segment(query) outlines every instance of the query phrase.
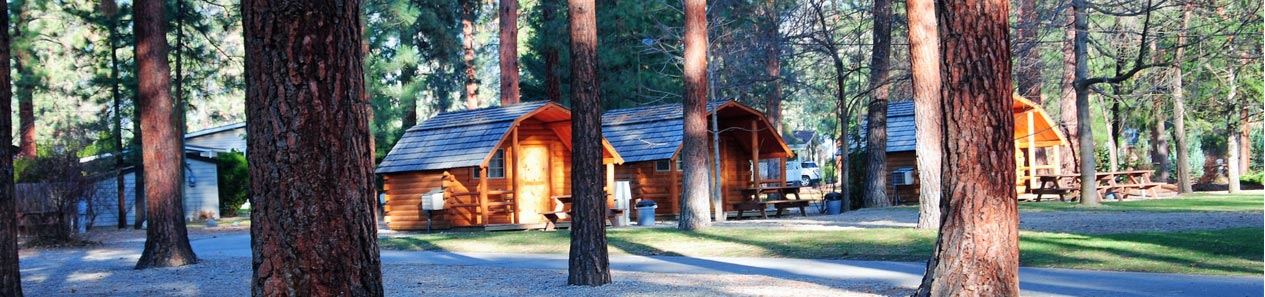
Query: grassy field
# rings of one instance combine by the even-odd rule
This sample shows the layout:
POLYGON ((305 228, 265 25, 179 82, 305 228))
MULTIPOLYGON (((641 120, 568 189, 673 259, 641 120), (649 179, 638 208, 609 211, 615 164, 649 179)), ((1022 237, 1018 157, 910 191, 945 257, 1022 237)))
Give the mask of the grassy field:
POLYGON ((1262 212, 1265 208, 1265 198, 1259 194, 1226 195, 1222 194, 1191 194, 1176 198, 1143 200, 1105 201, 1098 207, 1086 207, 1074 202, 1019 202, 1020 211, 1142 211, 1165 212, 1262 212))
MULTIPOLYGON (((1214 231, 1171 233, 1147 233, 1092 235, 1036 232, 1021 232, 1021 262, 1022 266, 1128 271, 1262 276, 1263 228, 1239 228, 1214 231)), ((607 235, 612 254, 693 256, 764 257, 914 261, 925 261, 932 251, 935 232, 909 229, 877 229, 846 231, 803 231, 787 232, 764 229, 714 228, 702 232, 692 233, 666 229, 611 229, 607 235)), ((568 249, 568 231, 548 232, 525 231, 521 232, 478 232, 419 235, 411 237, 382 239, 380 243, 383 248, 392 249, 499 253, 566 253, 568 249)))

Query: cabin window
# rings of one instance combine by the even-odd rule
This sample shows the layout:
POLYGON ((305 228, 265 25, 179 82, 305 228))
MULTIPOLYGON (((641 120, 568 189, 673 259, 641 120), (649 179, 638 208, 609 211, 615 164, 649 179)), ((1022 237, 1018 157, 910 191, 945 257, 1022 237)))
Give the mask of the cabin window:
MULTIPOLYGON (((489 179, 501 178, 505 178, 505 163, 504 150, 498 149, 489 162, 488 167, 488 175, 489 179)), ((481 168, 476 167, 473 171, 475 180, 481 178, 481 168)))
POLYGON ((659 160, 655 162, 655 168, 657 172, 666 172, 671 171, 671 160, 659 160))

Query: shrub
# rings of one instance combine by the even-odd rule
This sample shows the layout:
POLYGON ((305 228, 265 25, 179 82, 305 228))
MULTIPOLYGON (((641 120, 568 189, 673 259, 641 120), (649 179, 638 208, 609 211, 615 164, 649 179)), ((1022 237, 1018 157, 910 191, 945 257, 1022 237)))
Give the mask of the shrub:
POLYGON ((238 212, 249 197, 249 175, 247 161, 243 153, 234 151, 229 153, 222 153, 217 156, 217 164, 220 210, 221 216, 226 217, 236 216, 238 212))
POLYGON ((1245 184, 1262 185, 1263 181, 1265 181, 1265 172, 1250 172, 1241 176, 1240 177, 1240 183, 1245 184))
POLYGON ((77 241, 73 237, 75 227, 90 229, 91 222, 95 219, 97 206, 108 201, 95 201, 96 184, 94 178, 73 151, 46 153, 35 159, 19 159, 15 163, 15 179, 20 184, 16 187, 19 203, 19 212, 26 212, 28 216, 38 213, 45 217, 48 225, 27 226, 31 228, 39 228, 30 233, 38 236, 32 242, 37 245, 56 245, 77 241), (78 226, 78 215, 83 215, 85 226, 78 226), (82 209, 87 213, 80 213, 80 203, 86 203, 82 209))

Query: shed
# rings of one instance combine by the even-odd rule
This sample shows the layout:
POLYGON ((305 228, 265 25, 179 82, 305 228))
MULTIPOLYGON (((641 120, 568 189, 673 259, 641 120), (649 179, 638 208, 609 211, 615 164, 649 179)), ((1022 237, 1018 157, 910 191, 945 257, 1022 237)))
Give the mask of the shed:
MULTIPOLYGON (((535 101, 506 106, 442 113, 409 129, 375 170, 384 178, 386 225, 393 230, 427 229, 428 221, 433 228, 482 227, 489 229, 521 229, 542 227, 546 219, 539 213, 561 210, 563 202, 555 197, 570 195, 571 149, 571 113, 566 107, 546 101, 535 101), (435 190, 442 190, 446 208, 430 218, 422 209, 421 195, 435 190)), ((612 188, 613 165, 624 162, 607 141, 603 140, 604 154, 603 162, 607 168, 607 187, 612 188)))
MULTIPOLYGON (((1043 170, 1049 173, 1060 173, 1060 148, 1068 144, 1066 137, 1062 134, 1057 125, 1040 105, 1018 95, 1013 95, 1012 112, 1015 123, 1014 139, 1016 146, 1017 182, 1017 192, 1024 193, 1030 191, 1038 171, 1043 170), (1048 164, 1035 164, 1031 161, 1036 160, 1036 152, 1035 148, 1049 148, 1054 160, 1048 164)), ((915 113, 912 101, 891 102, 888 106, 887 131, 887 169, 895 174, 910 171, 915 177, 904 183, 894 183, 896 176, 888 179, 888 194, 902 204, 917 203, 918 197, 916 153, 915 113)), ((862 132, 864 138, 865 128, 862 132)))
MULTIPOLYGON (((665 104, 608 111, 602 118, 604 135, 624 159, 625 163, 615 168, 615 180, 630 181, 633 200, 644 199, 655 201, 659 206, 656 211, 657 216, 679 214, 682 186, 680 153, 683 143, 683 104, 665 104)), ((718 140, 709 135, 709 149, 708 168, 715 168, 714 160, 715 150, 711 146, 714 139, 719 141, 721 186, 726 211, 741 200, 740 189, 765 185, 784 186, 785 159, 794 155, 778 132, 774 130, 763 113, 732 100, 708 102, 707 107, 709 129, 713 129, 710 117, 715 113, 720 132, 718 140), (752 172, 760 172, 758 177, 752 172)))
MULTIPOLYGON (((220 218, 217 166, 214 159, 199 157, 187 151, 184 171, 185 179, 183 184, 184 196, 182 200, 186 222, 209 218, 220 218)), ((96 183, 96 194, 93 198, 92 209, 96 215, 93 225, 97 227, 104 226, 116 226, 118 217, 117 194, 118 189, 115 175, 102 176, 96 183)), ((124 188, 127 222, 135 222, 136 211, 144 211, 135 207, 135 170, 131 166, 120 171, 124 179, 124 188)))

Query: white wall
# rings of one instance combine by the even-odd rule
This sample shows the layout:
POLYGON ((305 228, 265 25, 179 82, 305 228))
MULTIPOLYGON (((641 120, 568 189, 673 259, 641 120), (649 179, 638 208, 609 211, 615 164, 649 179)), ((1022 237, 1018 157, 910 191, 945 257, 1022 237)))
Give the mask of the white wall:
MULTIPOLYGON (((196 159, 187 159, 186 178, 184 185, 185 195, 183 201, 185 212, 185 220, 191 221, 199 218, 200 214, 206 212, 215 218, 219 218, 218 185, 216 164, 196 159)), ((108 177, 97 182, 97 195, 94 199, 94 208, 97 215, 94 221, 94 227, 110 226, 117 226, 117 186, 115 177, 108 177)), ((135 224, 135 173, 129 172, 124 175, 124 191, 126 202, 128 224, 135 224)))

